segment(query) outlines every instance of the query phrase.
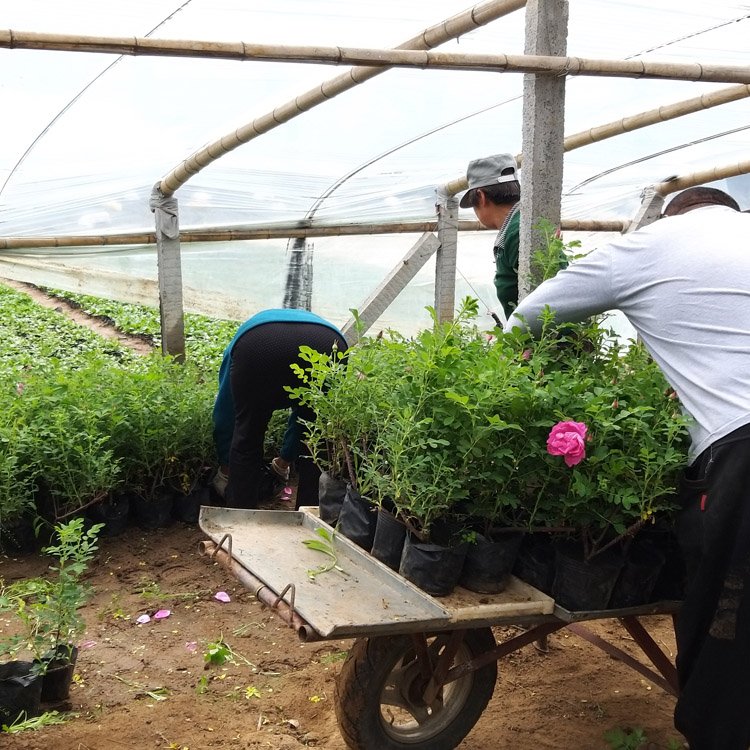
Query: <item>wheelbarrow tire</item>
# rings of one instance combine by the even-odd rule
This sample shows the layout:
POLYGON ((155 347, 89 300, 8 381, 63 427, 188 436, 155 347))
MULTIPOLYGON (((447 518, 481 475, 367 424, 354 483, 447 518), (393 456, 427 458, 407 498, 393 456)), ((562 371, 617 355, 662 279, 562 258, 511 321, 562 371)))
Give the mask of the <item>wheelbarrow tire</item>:
MULTIPOLYGON (((424 680, 420 673, 411 636, 377 637, 357 640, 351 649, 336 682, 335 707, 341 733, 348 747, 354 750, 452 750, 462 741, 475 725, 493 694, 497 676, 497 665, 494 661, 447 684, 442 688, 438 702, 430 709, 421 700, 424 680)), ((496 643, 490 628, 468 629, 453 664, 463 663, 494 648, 496 643)), ((427 640, 433 654, 440 648, 441 642, 432 637, 427 640)))

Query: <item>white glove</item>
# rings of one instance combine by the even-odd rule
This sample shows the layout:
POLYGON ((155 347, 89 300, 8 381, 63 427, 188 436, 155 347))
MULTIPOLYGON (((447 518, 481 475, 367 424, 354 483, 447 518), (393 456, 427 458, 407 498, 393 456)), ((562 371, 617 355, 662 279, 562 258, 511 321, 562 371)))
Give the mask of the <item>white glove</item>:
POLYGON ((219 497, 224 498, 226 489, 228 482, 228 474, 225 474, 220 467, 212 481, 212 485, 219 497))

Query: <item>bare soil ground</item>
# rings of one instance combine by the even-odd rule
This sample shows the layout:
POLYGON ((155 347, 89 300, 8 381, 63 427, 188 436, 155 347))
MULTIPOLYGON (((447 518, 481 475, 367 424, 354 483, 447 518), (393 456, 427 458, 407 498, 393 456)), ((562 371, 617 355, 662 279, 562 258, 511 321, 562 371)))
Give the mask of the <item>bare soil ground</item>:
MULTIPOLYGON (((3 750, 111 750, 115 748, 170 748, 180 750, 271 748, 285 750, 306 746, 344 750, 334 714, 334 682, 351 640, 305 644, 222 568, 199 555, 198 544, 205 537, 197 527, 176 524, 166 529, 147 532, 131 526, 123 536, 101 539, 100 553, 88 576, 96 594, 84 611, 88 627, 81 646, 69 707, 76 714, 66 723, 16 735, 2 735, 3 750), (221 666, 204 667, 204 653, 222 637, 236 653, 234 661, 221 666), (170 609, 170 617, 138 625, 137 616, 170 609), (232 601, 223 604, 213 597, 220 590, 228 593, 232 601)), ((654 748, 666 748, 678 735, 672 727, 673 698, 629 669, 565 630, 550 636, 548 654, 529 646, 501 661, 495 695, 477 725, 460 747, 467 750, 609 749, 604 733, 612 728, 643 728, 654 748)), ((43 573, 47 562, 37 554, 0 558, 0 574, 7 579, 43 573)), ((615 620, 599 620, 591 628, 636 656, 640 651, 615 620)), ((670 618, 652 617, 647 624, 656 641, 671 654, 675 650, 670 618)), ((512 629, 496 630, 498 639, 512 635, 512 629)))

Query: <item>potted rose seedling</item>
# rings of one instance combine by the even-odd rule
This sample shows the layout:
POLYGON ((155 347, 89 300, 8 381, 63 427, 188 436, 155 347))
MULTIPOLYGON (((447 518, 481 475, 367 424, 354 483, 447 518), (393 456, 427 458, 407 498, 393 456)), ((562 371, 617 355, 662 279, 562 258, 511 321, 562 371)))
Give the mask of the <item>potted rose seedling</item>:
MULTIPOLYGON (((613 338, 586 361, 570 365, 568 377, 575 382, 558 399, 557 423, 551 426, 547 441, 548 461, 553 468, 556 485, 565 490, 560 496, 560 518, 563 523, 576 529, 572 541, 562 547, 573 568, 589 569, 622 566, 624 554, 638 533, 659 518, 671 517, 675 509, 673 499, 678 472, 686 463, 686 419, 673 399, 659 369, 639 344, 633 344, 625 350, 613 338)), ((604 608, 608 601, 597 600, 597 606, 586 607, 577 596, 573 601, 577 608, 604 608)), ((572 577, 560 575, 557 583, 572 577)), ((609 599, 602 587, 601 599, 609 599)))
POLYGON ((2 586, 0 593, 0 611, 12 614, 18 626, 18 632, 0 642, 0 652, 13 655, 23 651, 30 652, 33 657, 37 672, 43 675, 42 700, 52 701, 66 699, 77 654, 76 640, 86 628, 79 609, 91 596, 91 589, 82 578, 97 549, 97 535, 102 525, 96 525, 85 531, 82 517, 69 522, 55 526, 56 543, 44 548, 43 552, 52 556, 56 561, 50 568, 52 576, 26 579, 2 586))

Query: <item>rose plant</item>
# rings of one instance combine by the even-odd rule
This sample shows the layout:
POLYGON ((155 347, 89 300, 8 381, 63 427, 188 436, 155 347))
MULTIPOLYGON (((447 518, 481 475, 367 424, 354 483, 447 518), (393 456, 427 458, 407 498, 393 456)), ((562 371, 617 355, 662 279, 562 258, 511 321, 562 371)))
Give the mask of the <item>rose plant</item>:
MULTIPOLYGON (((433 326, 410 339, 393 332, 370 339, 366 338, 348 352, 347 358, 331 357, 302 349, 301 356, 308 366, 296 368, 303 384, 291 394, 313 408, 316 417, 307 427, 308 444, 321 469, 346 476, 355 488, 372 499, 378 506, 391 509, 425 539, 436 521, 462 516, 459 506, 472 492, 467 476, 482 476, 469 468, 488 452, 503 444, 494 437, 507 426, 497 412, 497 399, 502 389, 490 354, 492 348, 485 335, 471 323, 477 314, 477 302, 467 297, 453 322, 438 325, 433 310, 433 326)), ((491 469, 483 478, 490 479, 492 461, 485 465, 491 469)))
POLYGON ((585 424, 571 421, 562 421, 553 426, 547 439, 547 452, 554 456, 563 456, 567 466, 571 467, 577 465, 586 457, 585 448, 585 443, 587 428, 585 424))
POLYGON ((437 324, 410 340, 393 333, 356 345, 343 360, 303 351, 309 365, 297 395, 316 410, 316 418, 308 427, 311 447, 322 468, 345 471, 378 506, 395 508, 399 517, 427 538, 437 522, 486 534, 501 528, 574 530, 590 556, 619 538, 626 538, 658 516, 670 513, 676 473, 685 461, 686 423, 659 370, 639 344, 624 344, 599 321, 557 329, 549 314, 541 337, 534 339, 518 330, 489 337, 476 326, 477 302, 464 301, 453 323, 437 324))
POLYGON ((686 464, 688 418, 683 415, 658 366, 638 342, 623 343, 598 320, 590 323, 567 327, 563 336, 558 332, 558 354, 555 361, 546 361, 545 388, 556 403, 551 415, 557 420, 543 439, 546 449, 545 462, 552 470, 550 487, 554 487, 555 502, 544 505, 551 524, 575 528, 588 559, 621 541, 631 539, 637 531, 658 518, 672 516, 678 471, 686 464), (580 348, 586 340, 593 345, 585 357, 580 348))
POLYGON ((0 613, 13 615, 18 626, 0 640, 0 654, 14 655, 21 650, 31 652, 40 671, 44 672, 52 659, 70 660, 76 645, 76 640, 85 630, 85 623, 79 610, 90 598, 93 592, 91 586, 83 578, 99 546, 97 536, 103 525, 99 524, 84 529, 84 519, 80 517, 55 526, 53 543, 41 550, 54 559, 54 564, 50 566, 51 576, 29 578, 7 583, 0 578, 0 613))

